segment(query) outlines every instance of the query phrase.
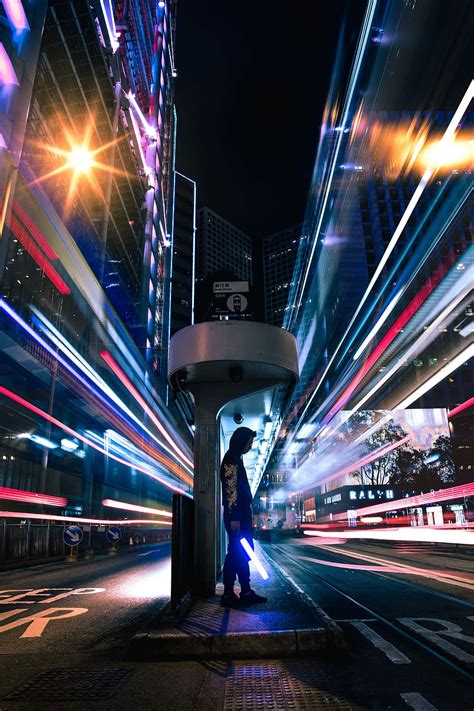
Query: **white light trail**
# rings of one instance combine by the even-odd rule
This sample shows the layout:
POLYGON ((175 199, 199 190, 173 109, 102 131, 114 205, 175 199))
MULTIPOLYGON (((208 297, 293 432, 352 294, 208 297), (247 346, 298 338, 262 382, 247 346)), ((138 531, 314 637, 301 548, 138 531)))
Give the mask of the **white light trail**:
POLYGON ((399 301, 403 293, 401 290, 392 300, 364 340, 355 353, 352 360, 357 360, 363 352, 367 346, 385 322, 399 301))
MULTIPOLYGON (((392 378, 395 373, 410 359, 419 353, 425 345, 429 342, 432 335, 439 327, 442 322, 447 318, 469 293, 472 287, 468 278, 467 283, 456 282, 456 288, 460 289, 448 305, 433 321, 423 332, 419 339, 403 353, 398 357, 397 361, 383 376, 354 406, 351 412, 355 412, 361 409, 364 404, 388 381, 392 378)), ((450 293, 447 297, 451 297, 450 293)))
MULTIPOLYGON (((435 171, 433 168, 428 168, 423 175, 397 226, 380 262, 346 330, 313 391, 308 399, 300 419, 300 422, 319 389, 324 382, 327 374, 339 352, 348 334, 373 288, 398 241, 421 196, 435 171)), ((464 114, 474 97, 474 80, 472 80, 453 116, 441 140, 450 142, 464 114)), ((307 274, 310 269, 308 264, 307 274)))
POLYGON ((156 515, 160 515, 165 517, 172 518, 172 513, 168 511, 134 504, 126 502, 122 502, 110 499, 105 499, 101 502, 103 506, 117 509, 126 510, 156 515))
POLYGON ((420 397, 431 389, 464 363, 474 356, 474 344, 472 344, 439 370, 430 378, 395 407, 395 409, 403 409, 407 408, 420 397))
POLYGON ((157 132, 156 128, 149 124, 144 115, 138 103, 135 98, 135 95, 131 91, 127 93, 124 92, 126 97, 132 105, 135 110, 140 121, 147 136, 152 140, 157 140, 157 132))
MULTIPOLYGON (((356 54, 351 72, 350 83, 344 105, 343 114, 339 122, 343 126, 348 125, 349 113, 359 73, 362 66, 363 57, 368 41, 372 27, 374 14, 377 4, 377 0, 370 0, 365 15, 357 47, 356 54)), ((300 297, 296 308, 292 310, 292 316, 297 314, 300 309, 312 261, 318 240, 326 207, 330 194, 330 185, 336 168, 339 162, 339 151, 343 138, 343 132, 338 132, 336 145, 328 178, 326 182, 326 187, 322 205, 319 214, 318 222, 314 232, 315 236, 307 262, 306 268, 303 279, 300 281, 299 288, 300 297)), ((290 330, 290 323, 287 328, 290 330)))
POLYGON ((63 353, 106 395, 144 432, 157 444, 177 461, 192 475, 192 467, 189 466, 189 459, 184 463, 179 455, 146 427, 142 420, 134 414, 126 404, 58 330, 34 305, 30 305, 30 309, 40 321, 42 325, 40 327, 48 338, 52 341, 57 348, 63 353))

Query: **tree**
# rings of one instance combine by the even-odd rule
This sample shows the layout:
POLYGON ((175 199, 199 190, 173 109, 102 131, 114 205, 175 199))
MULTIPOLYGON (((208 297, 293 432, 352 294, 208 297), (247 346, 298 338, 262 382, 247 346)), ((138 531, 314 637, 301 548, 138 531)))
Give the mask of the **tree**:
MULTIPOLYGON (((399 455, 396 448, 387 454, 377 459, 362 467, 351 475, 361 484, 380 485, 390 485, 400 478, 401 471, 398 462, 399 455)), ((364 440, 362 447, 364 454, 369 454, 386 446, 397 442, 407 436, 407 434, 404 429, 391 418, 387 423, 364 440)))
POLYGON ((444 435, 440 435, 433 441, 431 449, 427 453, 425 458, 429 460, 433 456, 439 454, 439 458, 429 464, 429 468, 438 479, 441 485, 451 484, 455 483, 455 466, 452 457, 452 445, 450 437, 444 435))

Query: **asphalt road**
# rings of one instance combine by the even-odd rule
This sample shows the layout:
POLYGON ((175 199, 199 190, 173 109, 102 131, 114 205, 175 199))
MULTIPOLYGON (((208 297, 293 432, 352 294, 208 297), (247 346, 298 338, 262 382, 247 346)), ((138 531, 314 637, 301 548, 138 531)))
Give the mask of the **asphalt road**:
POLYGON ((354 683, 351 698, 367 708, 387 709, 410 708, 427 711, 440 710, 472 711, 474 706, 474 571, 471 560, 430 554, 411 550, 405 552, 362 545, 318 545, 305 539, 298 542, 263 546, 266 552, 325 612, 343 628, 349 646, 347 663, 354 683))
POLYGON ((120 652, 132 634, 170 598, 170 543, 139 547, 117 556, 98 556, 94 560, 68 564, 63 563, 34 567, 13 572, 0 572, 0 654, 46 654, 53 649, 55 653, 88 652, 100 652, 109 657, 120 652))
MULTIPOLYGON (((218 711, 232 707, 229 680, 243 667, 230 662, 134 662, 127 656, 128 640, 152 618, 169 599, 170 545, 166 543, 123 551, 116 557, 102 556, 75 564, 53 564, 0 574, 0 711, 76 711, 128 709, 193 709, 218 711), (43 673, 56 673, 63 668, 84 690, 84 700, 42 699, 41 694, 23 687, 43 673), (102 672, 110 682, 123 670, 128 676, 119 690, 108 699, 86 697, 88 682, 102 672), (26 689, 17 696, 9 696, 18 689, 26 689)), ((298 540, 263 547, 265 551, 297 585, 343 628, 348 644, 347 652, 340 655, 288 660, 245 662, 245 674, 266 674, 271 663, 296 678, 318 668, 324 689, 347 701, 346 709, 413 709, 417 711, 472 711, 474 704, 474 572, 470 561, 443 556, 433 557, 365 546, 317 546, 298 540)), ((61 687, 60 679, 47 680, 48 690, 61 687)))

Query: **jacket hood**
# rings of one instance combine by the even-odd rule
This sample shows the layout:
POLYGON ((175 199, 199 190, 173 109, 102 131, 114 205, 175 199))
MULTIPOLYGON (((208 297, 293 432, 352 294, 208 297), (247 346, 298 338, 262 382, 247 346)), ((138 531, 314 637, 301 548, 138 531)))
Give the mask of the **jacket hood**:
POLYGON ((250 438, 254 438, 257 433, 254 431, 246 427, 238 427, 233 433, 230 440, 229 446, 229 450, 236 454, 242 454, 250 438))

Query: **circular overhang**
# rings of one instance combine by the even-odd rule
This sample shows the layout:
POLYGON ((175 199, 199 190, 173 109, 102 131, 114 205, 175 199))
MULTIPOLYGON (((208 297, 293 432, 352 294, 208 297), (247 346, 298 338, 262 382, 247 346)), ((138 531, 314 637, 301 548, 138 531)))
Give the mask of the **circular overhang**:
POLYGON ((294 336, 283 329, 266 324, 234 320, 201 323, 186 327, 175 333, 170 342, 168 376, 172 384, 176 377, 187 383, 201 383, 237 382, 262 381, 283 382, 296 379, 299 373, 296 342, 294 336))

